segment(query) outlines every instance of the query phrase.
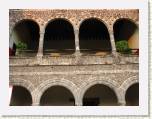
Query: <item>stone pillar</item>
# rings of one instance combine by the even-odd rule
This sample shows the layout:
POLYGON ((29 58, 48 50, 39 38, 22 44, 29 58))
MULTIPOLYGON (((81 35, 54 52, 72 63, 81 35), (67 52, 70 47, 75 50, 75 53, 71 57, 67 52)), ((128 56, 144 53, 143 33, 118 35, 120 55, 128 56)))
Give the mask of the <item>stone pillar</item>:
POLYGON ((10 26, 9 31, 9 47, 12 48, 13 48, 14 39, 13 38, 13 31, 12 26, 10 26))
POLYGON ((76 101, 75 104, 75 106, 83 106, 83 105, 82 101, 76 101))
POLYGON ((11 100, 13 87, 12 85, 9 85, 9 105, 11 102, 11 100))
POLYGON ((127 105, 126 104, 125 97, 125 92, 122 88, 118 88, 117 91, 117 93, 118 105, 123 106, 127 105))
POLYGON ((32 106, 39 106, 40 105, 39 98, 39 91, 38 90, 34 90, 31 92, 32 98, 32 106))
POLYGON ((38 54, 37 52, 37 56, 40 60, 43 56, 43 50, 44 36, 45 32, 43 28, 41 28, 40 31, 39 43, 38 54))
POLYGON ((75 28, 74 32, 75 34, 75 48, 76 52, 75 50, 75 56, 80 56, 80 52, 79 41, 79 29, 75 28))
POLYGON ((110 40, 112 49, 112 53, 114 61, 114 64, 116 64, 120 62, 118 52, 117 54, 116 48, 114 36, 113 27, 111 27, 110 30, 110 40))

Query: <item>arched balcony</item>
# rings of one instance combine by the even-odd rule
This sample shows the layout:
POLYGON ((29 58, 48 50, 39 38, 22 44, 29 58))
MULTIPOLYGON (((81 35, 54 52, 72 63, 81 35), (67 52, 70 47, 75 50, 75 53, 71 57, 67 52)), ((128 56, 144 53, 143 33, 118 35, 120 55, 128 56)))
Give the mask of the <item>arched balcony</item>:
POLYGON ((15 24, 15 25, 13 29, 12 34, 10 38, 10 45, 11 55, 20 56, 36 56, 38 50, 39 42, 39 26, 35 21, 27 19, 23 20, 22 20, 15 24))
POLYGON ((59 56, 61 54, 71 54, 75 52, 75 41, 74 30, 72 25, 68 20, 59 18, 58 19, 54 19, 50 21, 47 25, 45 30, 44 41, 43 49, 44 49, 43 51, 44 55, 52 55, 56 53, 57 54, 58 52, 59 56))
POLYGON ((79 39, 80 51, 83 53, 88 53, 99 54, 103 55, 111 52, 111 46, 109 34, 108 30, 106 26, 101 20, 94 18, 89 18, 91 19, 87 19, 82 22, 79 29, 79 39))

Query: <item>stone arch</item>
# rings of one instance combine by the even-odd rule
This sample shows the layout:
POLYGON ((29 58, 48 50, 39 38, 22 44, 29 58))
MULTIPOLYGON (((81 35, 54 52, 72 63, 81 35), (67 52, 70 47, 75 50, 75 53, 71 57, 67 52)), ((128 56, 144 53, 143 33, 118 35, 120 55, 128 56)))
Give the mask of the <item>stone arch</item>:
POLYGON ((139 50, 139 30, 138 25, 133 19, 127 18, 119 18, 118 20, 117 18, 113 24, 113 29, 114 37, 116 44, 119 41, 123 40, 127 41, 128 45, 128 47, 132 49, 132 53, 138 54, 139 50))
POLYGON ((72 23, 68 19, 64 18, 55 18, 48 21, 48 22, 45 26, 44 43, 43 48, 44 48, 43 52, 46 54, 55 53, 61 53, 65 54, 67 53, 71 53, 71 54, 75 52, 75 40, 74 27, 72 23))
POLYGON ((110 34, 109 29, 106 24, 105 22, 98 18, 92 17, 84 19, 80 22, 79 27, 79 41, 80 51, 83 52, 87 52, 87 50, 95 52, 111 52, 112 48, 111 42, 110 39, 110 34))
POLYGON ((30 82, 26 80, 17 78, 16 79, 12 79, 9 81, 9 85, 16 86, 20 86, 24 88, 28 91, 31 96, 32 100, 32 104, 34 101, 34 97, 33 93, 32 93, 34 89, 34 85, 30 82))
MULTIPOLYGON (((11 29, 10 38, 9 45, 10 43, 9 47, 15 52, 16 52, 17 44, 18 42, 19 44, 19 41, 26 44, 27 48, 23 50, 25 51, 20 53, 22 53, 22 54, 30 56, 32 55, 32 56, 34 55, 35 56, 38 50, 39 41, 40 33, 39 35, 40 30, 40 26, 39 26, 38 22, 34 21, 36 20, 30 19, 22 19, 15 22, 15 23, 11 29)), ((16 55, 18 55, 17 52, 16 55)))
POLYGON ((124 106, 126 103, 125 98, 126 92, 129 87, 134 84, 139 83, 138 77, 136 76, 131 76, 133 77, 128 77, 130 78, 126 79, 126 81, 124 81, 121 85, 118 90, 119 90, 120 94, 120 102, 122 102, 124 106))
POLYGON ((82 101, 85 93, 89 88, 97 84, 102 84, 112 89, 114 92, 117 98, 118 104, 119 102, 119 100, 121 96, 119 93, 118 89, 117 91, 118 83, 113 80, 105 78, 102 78, 102 79, 90 81, 87 82, 82 84, 80 89, 79 92, 79 102, 82 106, 82 101))
POLYGON ((110 30, 108 26, 108 23, 107 23, 103 20, 101 18, 95 17, 89 17, 85 18, 79 21, 78 28, 79 30, 81 25, 85 20, 92 19, 96 19, 103 23, 106 27, 108 31, 109 34, 110 32, 110 30))
POLYGON ((18 23, 25 21, 29 21, 27 20, 35 22, 39 27, 40 29, 40 23, 34 19, 30 18, 20 18, 22 19, 18 19, 11 24, 10 25, 9 34, 12 35, 13 31, 13 30, 17 24, 20 24, 18 23))
POLYGON ((74 24, 70 19, 62 17, 55 17, 57 18, 53 18, 46 21, 44 25, 44 30, 45 30, 49 23, 56 20, 61 19, 62 19, 68 22, 72 25, 73 28, 73 30, 75 25, 74 24))
POLYGON ((129 21, 134 23, 134 25, 135 23, 137 27, 138 25, 138 24, 135 19, 134 19, 127 17, 124 17, 120 18, 116 18, 113 22, 113 27, 115 23, 121 20, 129 20, 129 21))
POLYGON ((64 87, 70 91, 73 95, 73 96, 75 99, 75 105, 78 105, 78 99, 77 88, 75 84, 74 84, 70 81, 63 79, 59 80, 55 79, 56 80, 47 80, 41 84, 40 85, 37 89, 39 93, 38 93, 37 97, 37 101, 40 105, 40 100, 44 92, 49 88, 53 86, 60 86, 64 87))
POLYGON ((16 85, 24 87, 25 87, 31 94, 34 89, 34 85, 29 81, 19 78, 13 78, 9 81, 9 85, 16 85))
POLYGON ((127 89, 132 85, 136 83, 139 83, 138 77, 136 76, 131 76, 133 77, 129 77, 126 81, 124 81, 122 85, 121 83, 120 89, 122 89, 125 93, 127 89))

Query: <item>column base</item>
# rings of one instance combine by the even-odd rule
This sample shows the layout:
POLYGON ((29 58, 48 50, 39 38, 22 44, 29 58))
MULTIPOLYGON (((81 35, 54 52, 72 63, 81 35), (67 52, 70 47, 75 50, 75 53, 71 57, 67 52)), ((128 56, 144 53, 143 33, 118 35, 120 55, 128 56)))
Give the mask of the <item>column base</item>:
POLYGON ((83 106, 82 103, 76 103, 75 106, 83 106))
POLYGON ((123 102, 119 102, 119 106, 126 106, 126 102, 122 101, 123 102))
POLYGON ((78 50, 74 53, 75 57, 80 57, 81 55, 80 51, 78 50))
POLYGON ((43 57, 43 53, 39 53, 38 52, 37 57, 43 57))
POLYGON ((32 106, 39 106, 39 103, 33 103, 32 106))
POLYGON ((37 60, 38 64, 41 64, 42 60, 43 54, 39 53, 37 55, 37 60))
POLYGON ((115 64, 119 64, 120 62, 119 54, 115 51, 112 52, 114 63, 115 64))

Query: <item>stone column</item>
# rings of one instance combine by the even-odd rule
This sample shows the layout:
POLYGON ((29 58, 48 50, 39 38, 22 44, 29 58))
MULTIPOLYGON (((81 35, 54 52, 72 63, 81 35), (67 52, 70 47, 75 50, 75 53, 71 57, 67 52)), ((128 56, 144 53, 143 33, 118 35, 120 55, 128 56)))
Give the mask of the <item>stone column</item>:
POLYGON ((13 85, 9 85, 9 105, 11 103, 11 99, 12 95, 13 85))
POLYGON ((112 53, 114 60, 114 64, 116 64, 120 62, 118 52, 117 54, 116 48, 114 36, 113 27, 111 25, 110 30, 110 40, 112 49, 112 53))
POLYGON ((122 88, 118 88, 117 90, 118 94, 117 92, 118 105, 123 106, 127 105, 126 104, 125 97, 125 92, 122 88))
POLYGON ((39 44, 38 52, 37 55, 38 59, 41 59, 43 56, 43 50, 44 36, 45 32, 43 28, 41 28, 40 31, 39 44))
POLYGON ((13 48, 13 44, 15 41, 13 37, 13 30, 12 26, 10 26, 9 31, 9 47, 12 48, 13 48))
POLYGON ((40 104, 39 99, 39 91, 38 90, 34 90, 31 92, 32 98, 32 106, 39 106, 40 105, 39 102, 40 104))
POLYGON ((75 104, 75 106, 83 106, 82 101, 76 101, 75 104))
POLYGON ((74 31, 75 35, 75 49, 76 47, 75 51, 76 49, 75 54, 76 56, 80 56, 80 52, 79 41, 79 29, 77 28, 76 27, 74 31))

